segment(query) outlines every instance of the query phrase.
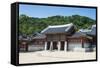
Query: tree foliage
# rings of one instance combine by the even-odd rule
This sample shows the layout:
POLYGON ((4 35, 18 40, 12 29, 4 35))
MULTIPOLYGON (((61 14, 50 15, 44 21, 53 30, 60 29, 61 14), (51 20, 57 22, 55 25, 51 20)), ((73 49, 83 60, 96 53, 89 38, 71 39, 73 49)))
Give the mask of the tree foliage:
POLYGON ((42 31, 40 30, 42 30, 48 26, 51 25, 60 25, 64 24, 73 23, 77 28, 78 29, 87 29, 93 25, 94 23, 95 25, 95 20, 92 19, 88 17, 78 15, 66 16, 62 16, 58 15, 45 18, 39 18, 31 17, 24 15, 20 15, 19 18, 19 34, 31 35, 37 33, 38 31, 38 33, 42 31))

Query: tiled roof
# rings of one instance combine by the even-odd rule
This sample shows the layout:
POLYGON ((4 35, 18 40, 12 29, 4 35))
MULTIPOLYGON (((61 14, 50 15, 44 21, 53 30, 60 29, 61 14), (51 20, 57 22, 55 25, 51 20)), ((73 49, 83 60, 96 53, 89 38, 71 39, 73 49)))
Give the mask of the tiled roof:
POLYGON ((92 26, 92 27, 91 31, 86 34, 91 35, 95 36, 96 34, 96 26, 92 26))
POLYGON ((54 33, 66 33, 71 32, 71 30, 75 29, 73 27, 75 26, 71 23, 69 24, 61 25, 49 26, 42 31, 40 32, 44 34, 48 34, 51 33, 49 34, 54 33))
POLYGON ((32 39, 43 39, 47 37, 43 34, 40 34, 36 36, 32 39))
POLYGON ((86 36, 86 34, 81 32, 76 32, 70 37, 79 37, 86 36))

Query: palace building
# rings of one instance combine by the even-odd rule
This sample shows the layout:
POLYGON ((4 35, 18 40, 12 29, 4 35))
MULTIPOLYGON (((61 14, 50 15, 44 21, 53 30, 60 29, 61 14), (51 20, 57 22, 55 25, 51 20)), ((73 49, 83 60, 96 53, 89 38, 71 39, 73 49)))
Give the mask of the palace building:
POLYGON ((70 51, 78 50, 83 51, 81 50, 85 51, 89 51, 92 46, 91 44, 92 40, 92 37, 86 35, 85 33, 79 32, 76 31, 76 27, 71 23, 69 24, 61 25, 49 26, 42 31, 41 32, 41 33, 46 35, 44 47, 45 50, 56 50, 61 51, 59 50, 70 51))
POLYGON ((49 26, 43 30, 42 30, 40 34, 35 36, 36 37, 33 37, 31 41, 32 45, 31 46, 27 45, 26 48, 27 51, 31 50, 29 49, 37 50, 35 49, 40 50, 46 50, 55 51, 53 50, 62 51, 86 51, 84 52, 89 51, 93 51, 93 48, 97 47, 96 46, 96 29, 95 27, 97 26, 92 26, 91 30, 88 30, 90 31, 84 33, 84 30, 83 32, 81 31, 76 31, 76 28, 74 24, 72 23, 68 24, 60 25, 57 25, 49 26))

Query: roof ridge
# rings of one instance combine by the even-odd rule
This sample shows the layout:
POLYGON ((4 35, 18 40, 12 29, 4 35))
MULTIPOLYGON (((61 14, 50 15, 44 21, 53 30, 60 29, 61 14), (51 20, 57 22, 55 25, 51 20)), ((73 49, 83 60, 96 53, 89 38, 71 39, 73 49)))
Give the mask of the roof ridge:
MULTIPOLYGON (((42 33, 49 29, 50 28, 59 28, 64 27, 73 26, 73 23, 68 23, 70 24, 59 25, 55 25, 46 27, 45 29, 40 32, 42 33)), ((66 32, 67 29, 69 28, 65 29, 66 32)))
POLYGON ((73 25, 73 23, 69 23, 71 24, 67 24, 59 25, 55 25, 51 26, 51 25, 47 27, 50 28, 56 28, 69 26, 73 25))

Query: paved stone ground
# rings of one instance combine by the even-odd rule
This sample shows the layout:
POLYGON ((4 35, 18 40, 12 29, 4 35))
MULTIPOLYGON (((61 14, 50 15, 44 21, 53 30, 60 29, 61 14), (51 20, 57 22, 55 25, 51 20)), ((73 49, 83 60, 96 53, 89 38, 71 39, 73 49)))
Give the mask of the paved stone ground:
POLYGON ((61 61, 59 62, 64 61, 71 61, 84 60, 91 60, 96 59, 96 53, 94 52, 71 52, 57 51, 36 51, 38 52, 33 52, 23 53, 19 53, 19 62, 20 64, 27 63, 37 63, 50 62, 58 62, 61 61))

